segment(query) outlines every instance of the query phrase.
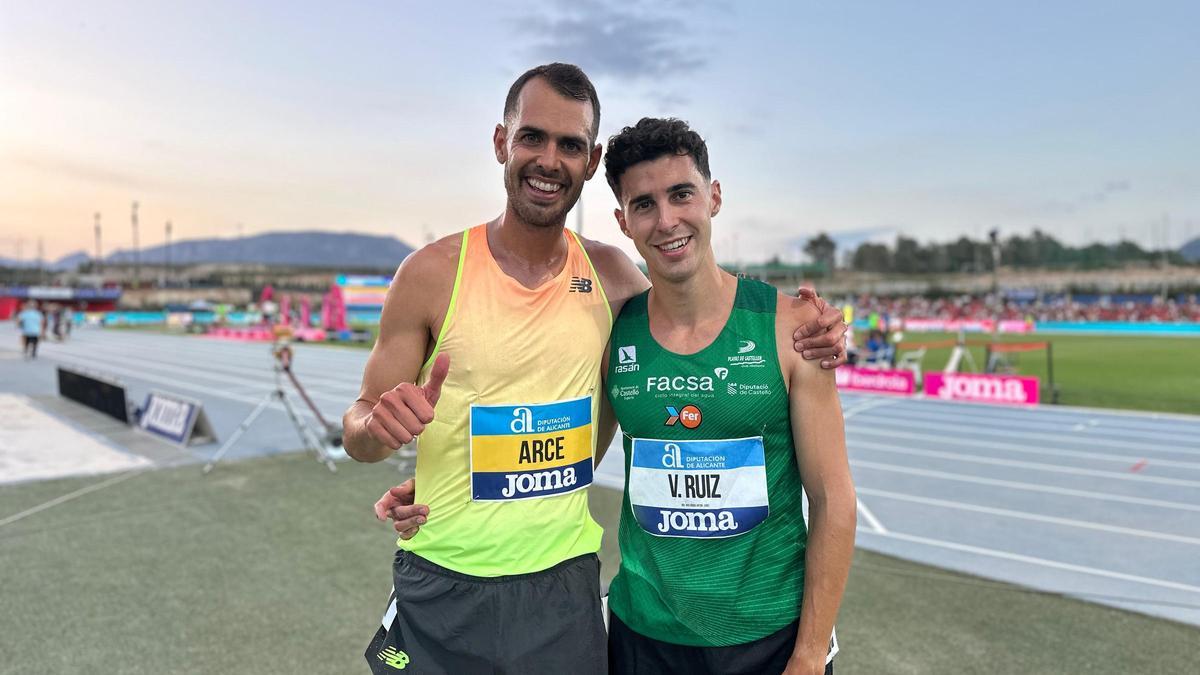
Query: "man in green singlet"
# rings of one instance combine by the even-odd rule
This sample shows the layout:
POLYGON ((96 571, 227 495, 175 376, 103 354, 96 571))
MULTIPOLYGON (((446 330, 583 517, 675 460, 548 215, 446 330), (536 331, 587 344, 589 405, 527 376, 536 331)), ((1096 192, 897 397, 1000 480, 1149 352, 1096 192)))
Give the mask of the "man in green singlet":
POLYGON ((722 206, 720 183, 711 179, 705 142, 681 120, 648 118, 610 138, 605 157, 606 177, 619 202, 615 219, 646 261, 652 288, 628 300, 615 321, 606 358, 606 391, 624 434, 626 481, 619 533, 622 563, 609 591, 609 660, 611 673, 820 673, 832 671, 833 627, 850 566, 854 543, 856 500, 846 455, 842 414, 832 373, 800 358, 791 347, 790 327, 809 321, 817 312, 812 304, 782 295, 770 285, 733 276, 717 267, 711 246, 712 220, 722 206), (810 528, 802 515, 802 493, 809 495, 810 528))

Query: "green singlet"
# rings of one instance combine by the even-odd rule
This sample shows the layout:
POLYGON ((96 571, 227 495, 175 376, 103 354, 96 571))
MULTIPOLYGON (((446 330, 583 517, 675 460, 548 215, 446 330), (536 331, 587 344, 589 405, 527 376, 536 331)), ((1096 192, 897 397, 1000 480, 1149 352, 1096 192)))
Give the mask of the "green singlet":
POLYGON ((606 389, 624 433, 626 488, 619 530, 622 561, 609 593, 610 608, 628 627, 645 636, 670 643, 694 646, 729 646, 758 640, 782 628, 800 616, 807 531, 802 515, 802 488, 792 439, 788 396, 776 352, 775 325, 777 290, 760 282, 739 278, 734 306, 725 326, 713 343, 694 355, 680 356, 660 346, 650 334, 646 292, 627 301, 612 330, 606 389))

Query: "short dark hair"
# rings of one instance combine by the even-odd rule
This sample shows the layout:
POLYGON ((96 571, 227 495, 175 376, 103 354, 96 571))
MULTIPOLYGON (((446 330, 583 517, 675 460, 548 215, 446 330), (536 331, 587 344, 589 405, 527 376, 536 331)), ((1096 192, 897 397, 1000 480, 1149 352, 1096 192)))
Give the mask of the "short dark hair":
POLYGON ((700 174, 707 180, 711 180, 706 143, 698 133, 691 129, 685 121, 673 118, 642 118, 634 126, 626 127, 609 139, 605 156, 606 179, 619 201, 621 196, 619 186, 621 176, 632 166, 642 162, 654 160, 666 155, 691 156, 700 174))
POLYGON ((593 116, 591 131, 591 141, 598 137, 600 118, 600 105, 596 91, 586 74, 576 65, 556 62, 535 67, 525 72, 511 85, 506 98, 504 110, 505 123, 515 111, 521 90, 531 80, 538 77, 542 78, 561 95, 581 101, 591 101, 593 116))

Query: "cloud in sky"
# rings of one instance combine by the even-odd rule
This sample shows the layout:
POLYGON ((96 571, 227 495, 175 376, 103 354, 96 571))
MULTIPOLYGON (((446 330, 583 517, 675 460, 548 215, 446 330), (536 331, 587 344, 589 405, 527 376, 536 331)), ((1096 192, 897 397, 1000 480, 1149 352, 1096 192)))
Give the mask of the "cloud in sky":
MULTIPOLYGON (((696 46, 700 42, 694 39, 681 40, 676 37, 692 33, 683 10, 667 14, 677 3, 640 4, 631 6, 618 6, 595 0, 558 3, 553 11, 548 13, 543 6, 517 22, 518 29, 535 39, 528 53, 537 62, 560 61, 578 64, 594 79, 610 78, 626 82, 659 83, 670 77, 687 75, 705 66, 706 60, 696 46)), ((658 100, 679 103, 682 94, 655 86, 649 93, 658 100)))
POLYGON ((1132 183, 1127 179, 1108 180, 1095 189, 1063 199, 1055 199, 1044 201, 1036 205, 1031 211, 1038 215, 1063 215, 1072 214, 1088 207, 1095 206, 1105 203, 1115 196, 1132 190, 1132 183))

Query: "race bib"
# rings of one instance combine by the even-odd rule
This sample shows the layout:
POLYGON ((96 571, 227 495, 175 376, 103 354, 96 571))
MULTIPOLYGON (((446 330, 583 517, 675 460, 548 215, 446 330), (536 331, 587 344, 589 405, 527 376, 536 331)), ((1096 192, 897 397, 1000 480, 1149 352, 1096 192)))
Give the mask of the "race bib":
POLYGON ((593 476, 592 429, 592 397, 587 397, 542 404, 512 405, 472 405, 470 409, 470 454, 472 499, 476 501, 504 501, 545 497, 573 492, 591 484, 593 476))
POLYGON ((722 538, 744 534, 765 520, 769 512, 764 448, 762 436, 744 439, 675 441, 633 438, 628 485, 629 499, 635 518, 643 530, 655 536, 697 538, 722 538))

